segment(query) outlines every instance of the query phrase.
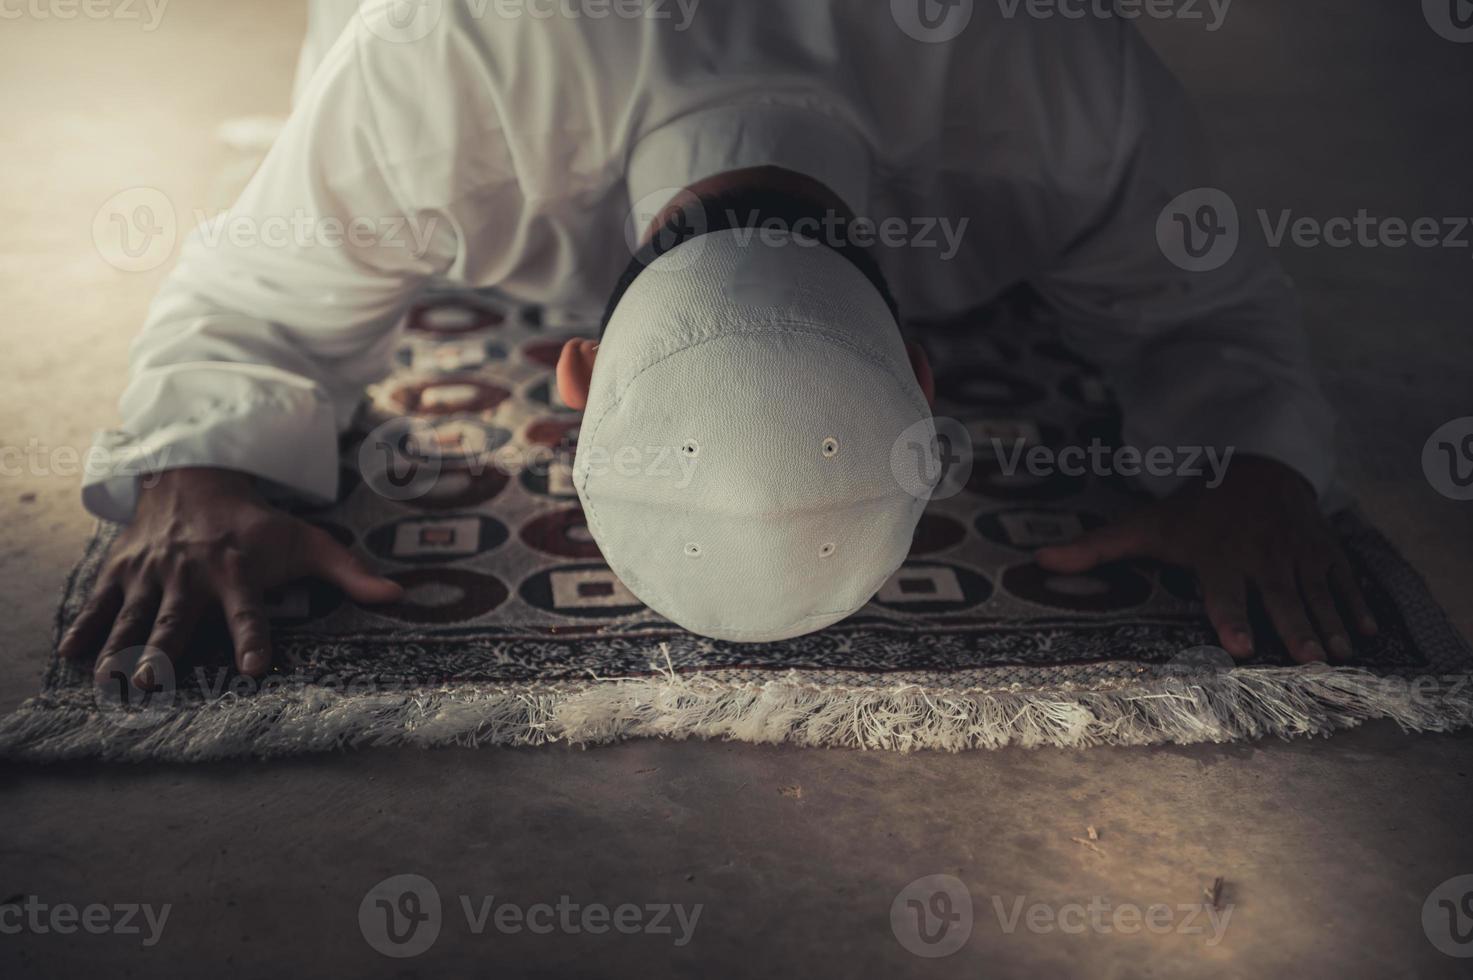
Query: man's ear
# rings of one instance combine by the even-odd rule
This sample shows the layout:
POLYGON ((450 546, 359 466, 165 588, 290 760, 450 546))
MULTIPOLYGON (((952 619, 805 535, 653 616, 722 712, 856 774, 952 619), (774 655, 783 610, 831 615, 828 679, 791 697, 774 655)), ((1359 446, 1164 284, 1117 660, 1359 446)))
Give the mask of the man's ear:
POLYGON ((582 340, 570 340, 562 349, 556 372, 559 395, 563 403, 569 408, 580 411, 584 410, 587 404, 595 362, 599 345, 598 341, 582 340))
POLYGON ((932 369, 924 349, 914 343, 907 343, 906 346, 912 368, 928 404, 934 408, 935 402, 935 384, 932 369))

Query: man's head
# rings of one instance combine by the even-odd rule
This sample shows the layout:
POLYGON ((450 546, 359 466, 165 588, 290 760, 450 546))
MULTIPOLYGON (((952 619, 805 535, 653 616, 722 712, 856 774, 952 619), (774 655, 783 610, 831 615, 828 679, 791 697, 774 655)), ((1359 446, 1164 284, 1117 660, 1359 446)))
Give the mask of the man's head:
POLYGON ((591 531, 616 575, 648 606, 695 633, 734 641, 765 642, 813 632, 862 607, 904 560, 926 499, 907 490, 891 467, 900 444, 930 446, 930 372, 923 355, 901 341, 893 300, 870 256, 843 242, 842 219, 804 197, 770 192, 737 193, 702 199, 700 208, 663 224, 632 263, 609 306, 601 342, 570 342, 559 366, 559 388, 567 405, 585 410, 573 475, 591 531))

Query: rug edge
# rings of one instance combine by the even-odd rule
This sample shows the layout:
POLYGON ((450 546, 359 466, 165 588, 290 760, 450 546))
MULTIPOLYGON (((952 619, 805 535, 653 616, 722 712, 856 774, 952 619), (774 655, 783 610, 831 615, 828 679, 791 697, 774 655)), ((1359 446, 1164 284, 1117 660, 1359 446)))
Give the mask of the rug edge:
POLYGON ((722 681, 669 673, 650 678, 579 682, 565 685, 464 685, 403 693, 348 693, 309 688, 222 699, 204 706, 166 713, 145 728, 94 706, 69 706, 33 699, 0 721, 0 759, 38 764, 76 760, 199 762, 239 758, 267 758, 378 746, 597 745, 639 738, 692 739, 907 752, 1108 745, 1189 744, 1323 735, 1386 718, 1410 732, 1448 732, 1473 726, 1473 674, 1447 675, 1430 686, 1343 667, 1239 669, 1192 677, 1160 676, 1107 689, 980 689, 940 692, 914 685, 847 687, 806 683, 798 672, 761 683, 722 681))

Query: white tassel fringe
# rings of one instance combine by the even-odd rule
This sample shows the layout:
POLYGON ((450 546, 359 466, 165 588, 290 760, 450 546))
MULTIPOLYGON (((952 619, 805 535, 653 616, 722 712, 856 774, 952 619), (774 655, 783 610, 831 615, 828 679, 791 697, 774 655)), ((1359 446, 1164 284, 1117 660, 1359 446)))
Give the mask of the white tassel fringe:
POLYGON ((1420 686, 1351 668, 1243 668, 1191 677, 1148 677, 1103 688, 1074 687, 952 690, 909 685, 887 687, 814 685, 795 672, 766 682, 734 682, 665 671, 657 677, 551 685, 466 684, 394 693, 349 693, 314 687, 274 690, 165 713, 147 723, 62 698, 37 698, 0 722, 0 758, 45 762, 89 757, 128 761, 203 761, 237 757, 267 757, 370 746, 597 744, 638 737, 714 739, 900 751, 1056 746, 1183 744, 1325 734, 1373 719, 1391 719, 1408 731, 1448 731, 1473 725, 1473 684, 1463 675, 1420 686))

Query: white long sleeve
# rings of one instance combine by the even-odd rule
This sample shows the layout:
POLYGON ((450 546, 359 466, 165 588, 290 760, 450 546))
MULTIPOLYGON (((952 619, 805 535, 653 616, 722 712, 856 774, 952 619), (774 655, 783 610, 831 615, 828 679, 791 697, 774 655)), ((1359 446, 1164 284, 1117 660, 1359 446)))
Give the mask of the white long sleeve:
POLYGON ((134 510, 138 474, 189 466, 232 467, 313 499, 333 496, 337 475, 335 436, 348 421, 364 384, 382 371, 395 328, 415 290, 434 276, 596 316, 630 256, 626 235, 679 188, 727 170, 780 165, 825 182, 861 216, 905 225, 910 238, 875 251, 905 314, 931 317, 969 309, 1026 280, 1063 312, 1072 343, 1102 366, 1123 402, 1127 440, 1139 446, 1214 446, 1281 459, 1323 490, 1332 470, 1330 413, 1311 377, 1288 283, 1246 235, 1235 258, 1216 272, 1186 272, 1166 261, 1154 235, 1157 216, 1174 195, 1211 182, 1181 91, 1127 23, 1092 17, 1080 21, 1006 16, 1002 5, 976 4, 967 29, 949 43, 920 43, 898 26, 890 5, 869 0, 774 0, 649 6, 641 18, 507 17, 505 4, 369 2, 326 55, 269 157, 229 214, 191 236, 137 339, 119 428, 99 436, 102 462, 89 468, 83 500, 99 516, 125 521, 134 510))
MULTIPOLYGON (((1066 249, 1058 264, 1035 281, 1064 317, 1068 344, 1100 365, 1122 405, 1125 443, 1140 449, 1190 447, 1269 457, 1296 469, 1323 495, 1332 480, 1335 419, 1310 370, 1292 285, 1260 243, 1243 234, 1227 263, 1206 271, 1184 270, 1167 259, 1156 230, 1163 211, 1178 195, 1217 186, 1197 120, 1180 86, 1133 31, 1123 31, 1119 141, 1106 206, 1095 225, 1066 249)), ((1171 490, 1177 479, 1142 479, 1158 493, 1171 490)))
MULTIPOLYGON (((98 436, 106 466, 92 467, 83 490, 86 506, 101 517, 126 521, 135 506, 139 474, 183 467, 218 467, 242 471, 311 499, 330 499, 337 493, 337 433, 349 422, 366 383, 382 374, 394 329, 414 291, 429 277, 445 274, 462 255, 461 233, 493 214, 513 229, 519 219, 521 198, 494 110, 455 91, 468 52, 456 48, 464 39, 446 31, 433 63, 425 62, 426 47, 385 42, 357 23, 332 49, 281 136, 235 207, 192 233, 132 348, 130 381, 121 399, 122 428, 98 436), (475 168, 474 181, 452 171, 420 170, 415 150, 475 168), (412 196, 400 183, 405 170, 414 171, 412 196), (418 111, 422 100, 442 106, 432 114, 418 111), (482 148, 471 154, 452 152, 468 145, 482 148)), ((494 265, 497 256, 483 252, 479 261, 494 265)))

